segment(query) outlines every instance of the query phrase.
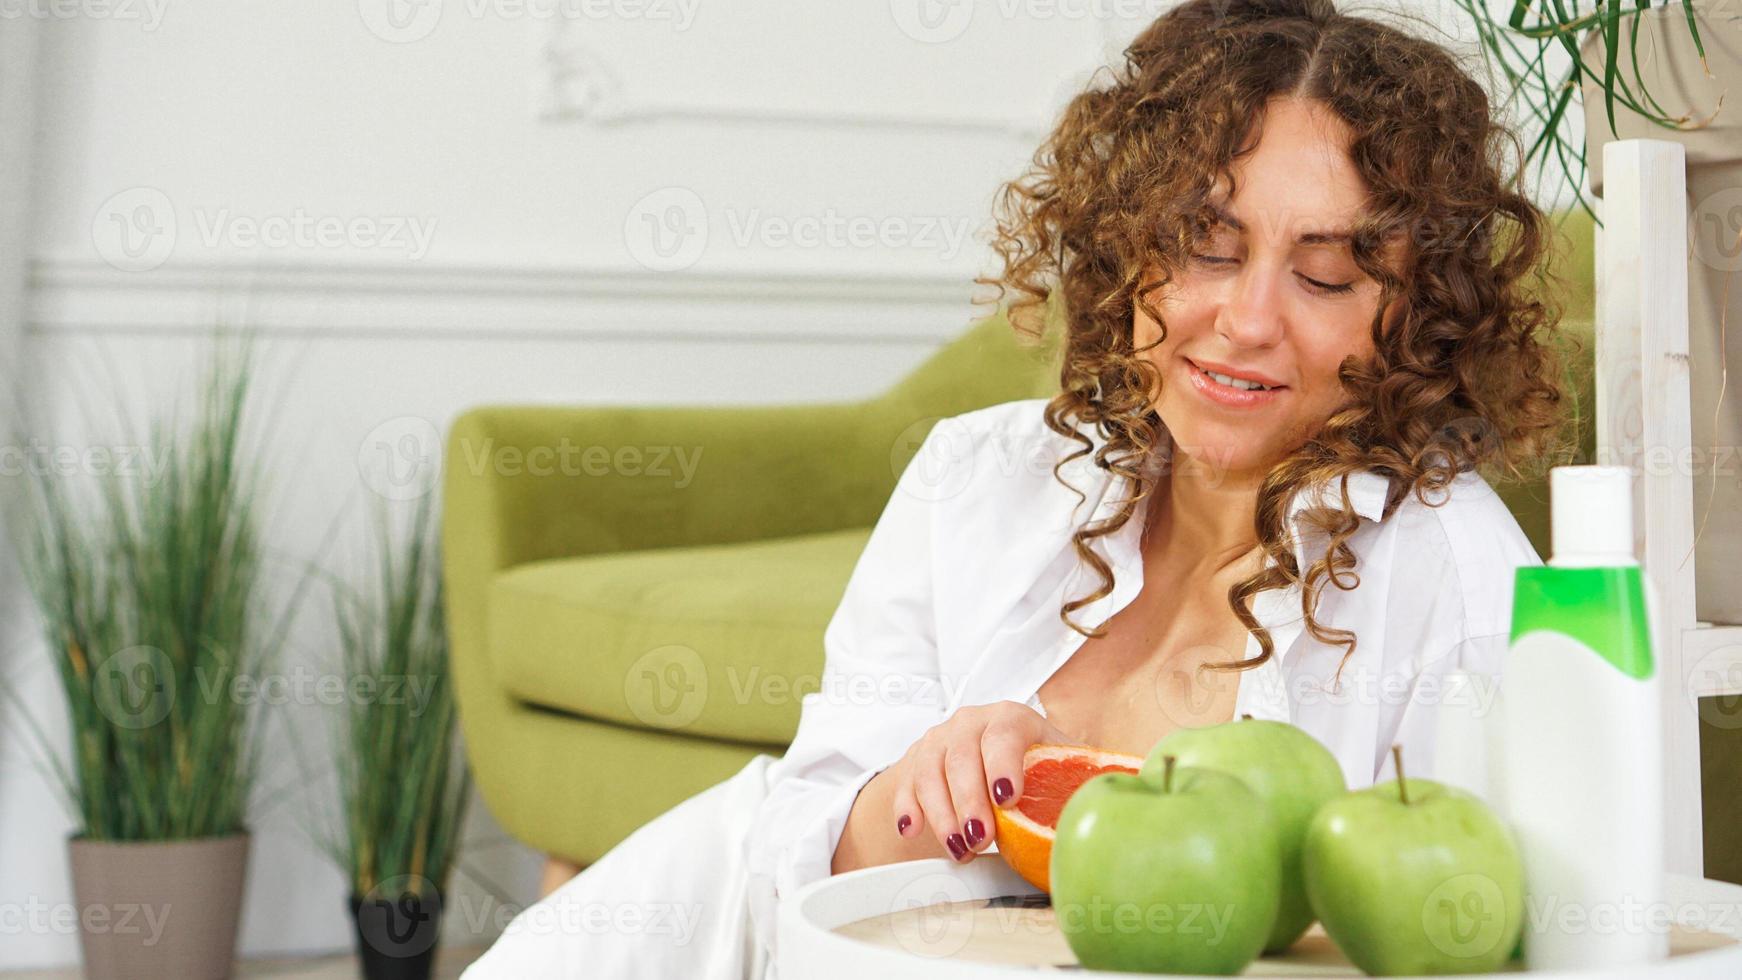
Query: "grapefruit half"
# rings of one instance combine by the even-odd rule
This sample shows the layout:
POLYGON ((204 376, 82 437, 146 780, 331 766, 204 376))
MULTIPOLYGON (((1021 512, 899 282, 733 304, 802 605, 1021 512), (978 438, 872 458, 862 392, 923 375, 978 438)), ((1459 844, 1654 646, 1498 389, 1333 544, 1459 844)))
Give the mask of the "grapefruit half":
POLYGON ((1145 760, 1141 757, 1083 746, 1044 744, 1032 745, 1024 755, 1024 793, 1012 806, 994 806, 997 854, 1023 879, 1050 895, 1049 864, 1058 818, 1068 798, 1088 779, 1106 772, 1138 773, 1145 760))

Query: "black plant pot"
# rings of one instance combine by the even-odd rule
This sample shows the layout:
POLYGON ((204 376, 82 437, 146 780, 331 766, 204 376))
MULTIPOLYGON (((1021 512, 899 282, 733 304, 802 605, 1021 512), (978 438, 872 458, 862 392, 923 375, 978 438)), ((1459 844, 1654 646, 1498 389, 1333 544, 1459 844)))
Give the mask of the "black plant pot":
POLYGON ((424 897, 408 894, 392 899, 351 895, 349 905, 355 927, 358 954, 364 980, 427 980, 431 975, 439 936, 442 905, 439 895, 432 893, 424 897))

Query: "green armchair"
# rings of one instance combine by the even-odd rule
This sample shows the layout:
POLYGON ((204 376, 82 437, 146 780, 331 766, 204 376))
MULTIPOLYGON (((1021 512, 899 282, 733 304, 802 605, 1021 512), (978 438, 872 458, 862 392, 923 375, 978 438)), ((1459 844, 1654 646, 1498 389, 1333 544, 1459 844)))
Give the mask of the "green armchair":
MULTIPOLYGON (((798 725, 802 694, 816 689, 823 663, 822 637, 855 561, 907 460, 935 420, 1004 401, 1045 396, 1057 389, 1056 353, 1019 346, 1002 315, 981 321, 886 392, 859 401, 764 407, 478 407, 458 416, 447 437, 444 478, 443 557, 454 676, 468 755, 482 796, 507 832, 538 850, 588 865, 657 814, 734 773, 757 753, 781 754, 798 725)), ((1589 337, 1591 306, 1590 222, 1575 214, 1567 220, 1560 267, 1572 287, 1566 327, 1589 337)), ((1498 487, 1541 553, 1547 543, 1547 492, 1541 483, 1498 487)))

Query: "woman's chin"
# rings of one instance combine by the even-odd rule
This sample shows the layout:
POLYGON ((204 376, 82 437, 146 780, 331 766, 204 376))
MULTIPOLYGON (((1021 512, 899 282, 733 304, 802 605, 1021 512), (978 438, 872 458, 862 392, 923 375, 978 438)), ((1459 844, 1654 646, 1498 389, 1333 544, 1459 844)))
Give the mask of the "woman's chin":
POLYGON ((1170 428, 1174 450, 1172 458, 1175 470, 1203 480, 1213 486, 1229 473, 1248 473, 1268 466, 1272 459, 1266 451, 1268 440, 1256 438, 1257 433, 1231 431, 1224 425, 1187 425, 1178 430, 1170 428))

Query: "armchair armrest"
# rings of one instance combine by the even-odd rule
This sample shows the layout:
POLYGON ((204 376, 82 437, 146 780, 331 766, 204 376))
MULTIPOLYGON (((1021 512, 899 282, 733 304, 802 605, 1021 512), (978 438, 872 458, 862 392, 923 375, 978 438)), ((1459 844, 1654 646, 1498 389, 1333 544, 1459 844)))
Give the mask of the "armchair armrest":
POLYGON ((469 553, 469 568, 487 572, 542 559, 653 548, 737 542, 871 525, 894 483, 888 444, 878 446, 880 426, 867 425, 869 402, 808 405, 701 407, 484 406, 466 411, 451 425, 444 458, 445 546, 469 553))
POLYGON ((463 412, 450 427, 443 462, 442 554, 447 622, 463 716, 470 729, 507 709, 500 692, 488 688, 487 591, 501 569, 543 559, 674 546, 738 542, 874 524, 910 451, 893 464, 880 400, 767 407, 635 407, 483 406, 463 412))

